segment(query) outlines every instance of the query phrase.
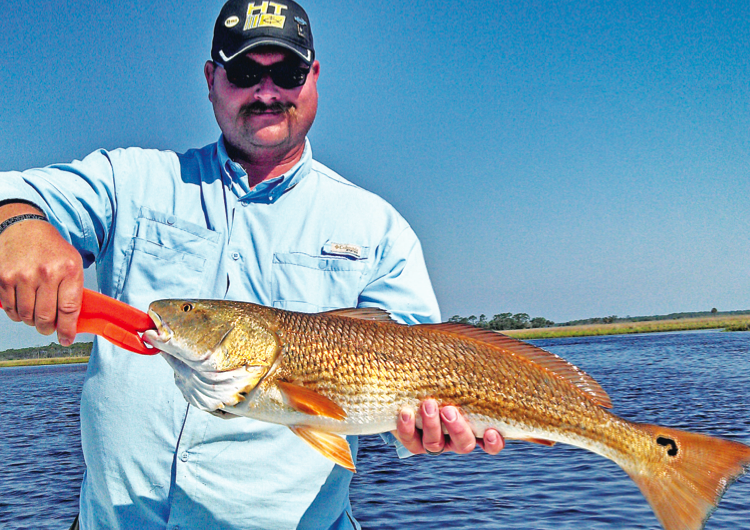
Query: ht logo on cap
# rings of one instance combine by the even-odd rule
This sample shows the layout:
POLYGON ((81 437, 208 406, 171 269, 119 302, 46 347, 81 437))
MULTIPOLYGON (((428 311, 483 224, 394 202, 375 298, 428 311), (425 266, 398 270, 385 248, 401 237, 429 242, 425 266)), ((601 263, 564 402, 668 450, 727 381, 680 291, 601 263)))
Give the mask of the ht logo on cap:
POLYGON ((282 11, 289 7, 275 2, 264 1, 257 5, 253 2, 248 5, 246 21, 243 30, 255 29, 262 27, 273 27, 283 29, 286 17, 282 15, 282 11), (269 7, 271 8, 272 12, 269 12, 269 7))

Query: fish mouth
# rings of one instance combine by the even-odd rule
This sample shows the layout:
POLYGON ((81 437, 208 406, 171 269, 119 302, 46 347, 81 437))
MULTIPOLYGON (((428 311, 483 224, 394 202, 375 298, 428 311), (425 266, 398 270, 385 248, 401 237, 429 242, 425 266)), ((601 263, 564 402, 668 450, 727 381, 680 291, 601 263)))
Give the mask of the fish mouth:
POLYGON ((169 327, 153 309, 149 308, 148 310, 148 314, 154 322, 156 329, 152 329, 145 331, 142 337, 144 342, 156 348, 161 349, 160 346, 168 343, 173 338, 173 332, 169 327))

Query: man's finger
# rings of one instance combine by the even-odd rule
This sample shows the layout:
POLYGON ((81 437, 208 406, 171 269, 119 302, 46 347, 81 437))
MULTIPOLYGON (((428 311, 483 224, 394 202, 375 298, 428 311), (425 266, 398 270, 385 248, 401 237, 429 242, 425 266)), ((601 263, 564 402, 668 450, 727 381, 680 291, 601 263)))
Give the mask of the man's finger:
POLYGON ((446 406, 440 410, 440 416, 450 438, 450 444, 448 449, 459 454, 465 454, 470 452, 476 447, 476 438, 468 423, 455 406, 446 406))
POLYGON ((415 412, 410 408, 405 408, 400 411, 397 423, 397 429, 394 434, 404 446, 408 450, 414 454, 424 453, 422 445, 420 432, 416 429, 416 423, 415 412))
POLYGON ((61 345, 66 346, 72 344, 75 338, 78 319, 81 308, 83 288, 83 276, 81 272, 79 277, 64 280, 60 283, 57 295, 57 325, 58 339, 61 345))
POLYGON ((445 438, 442 430, 441 419, 438 406, 436 401, 432 399, 428 399, 423 402, 421 406, 421 413, 423 426, 422 429, 422 444, 425 451, 436 453, 442 452, 445 448, 445 438))
POLYGON ((0 290, 0 303, 2 303, 3 310, 5 311, 8 317, 12 320, 16 322, 20 321, 19 317, 17 316, 16 307, 15 288, 11 286, 10 289, 0 290))
POLYGON ((496 429, 487 429, 484 434, 482 439, 478 440, 478 443, 484 451, 491 455, 496 455, 504 448, 505 444, 504 439, 496 429))
POLYGON ((55 329, 55 324, 57 316, 57 290, 50 289, 49 285, 42 284, 36 292, 34 307, 34 324, 38 332, 44 335, 49 335, 53 333, 55 329))
POLYGON ((15 290, 16 302, 15 308, 19 320, 30 326, 34 326, 34 311, 36 300, 36 286, 31 286, 27 283, 22 283, 17 285, 15 290))

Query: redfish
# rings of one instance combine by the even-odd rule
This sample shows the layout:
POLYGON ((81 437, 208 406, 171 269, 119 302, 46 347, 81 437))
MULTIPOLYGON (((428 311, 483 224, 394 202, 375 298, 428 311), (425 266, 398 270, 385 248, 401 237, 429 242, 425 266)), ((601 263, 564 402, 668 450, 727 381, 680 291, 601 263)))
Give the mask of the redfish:
POLYGON ((395 430, 398 412, 404 407, 416 408, 427 398, 459 407, 478 438, 491 426, 506 437, 550 445, 559 441, 592 451, 616 462, 635 481, 666 530, 701 530, 727 488, 750 467, 750 448, 744 444, 655 425, 630 422, 609 412, 611 399, 593 378, 558 356, 534 346, 493 332, 458 324, 401 325, 392 321, 386 312, 378 309, 345 309, 316 314, 289 312, 248 303, 204 300, 163 300, 152 303, 149 312, 158 330, 145 332, 144 339, 162 352, 175 371, 176 382, 190 404, 217 414, 243 416, 287 426, 323 455, 347 469, 355 471, 345 435, 375 434, 395 430))

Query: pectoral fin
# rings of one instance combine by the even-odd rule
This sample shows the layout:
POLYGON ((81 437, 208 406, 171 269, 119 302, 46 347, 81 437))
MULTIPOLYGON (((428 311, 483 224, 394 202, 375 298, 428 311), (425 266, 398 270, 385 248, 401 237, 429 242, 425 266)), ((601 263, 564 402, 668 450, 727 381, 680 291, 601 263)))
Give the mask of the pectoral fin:
POLYGON ((339 435, 305 426, 289 426, 291 430, 324 456, 339 465, 352 472, 356 472, 355 466, 352 459, 350 448, 345 438, 339 435))
POLYGON ((324 416, 339 420, 346 418, 346 413, 338 404, 326 397, 316 392, 295 384, 281 381, 277 381, 277 385, 282 394, 286 404, 296 410, 303 413, 318 416, 324 416))

